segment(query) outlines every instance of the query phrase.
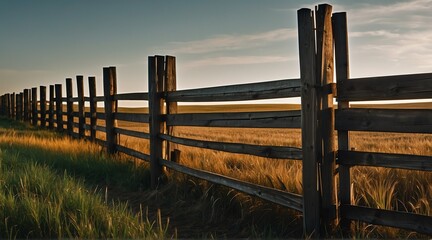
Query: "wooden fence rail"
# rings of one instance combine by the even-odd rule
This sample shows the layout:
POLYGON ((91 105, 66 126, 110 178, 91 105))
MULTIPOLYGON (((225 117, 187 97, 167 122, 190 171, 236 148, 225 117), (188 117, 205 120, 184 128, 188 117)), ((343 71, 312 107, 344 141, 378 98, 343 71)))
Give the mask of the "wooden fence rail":
POLYGON ((164 167, 244 192, 301 212, 303 216, 305 235, 318 236, 334 224, 337 218, 342 229, 349 229, 352 220, 407 229, 432 235, 432 217, 402 212, 367 208, 354 205, 351 201, 351 182, 350 167, 355 166, 372 166, 427 171, 432 171, 432 156, 424 156, 355 151, 350 149, 349 138, 350 131, 369 131, 432 134, 432 111, 428 109, 403 110, 391 109, 350 109, 349 101, 417 99, 432 98, 432 73, 349 79, 348 39, 346 13, 333 13, 330 5, 318 5, 315 12, 309 9, 299 9, 298 16, 300 79, 288 79, 255 83, 185 90, 177 90, 176 82, 175 56, 149 56, 148 61, 148 92, 117 93, 116 67, 103 67, 103 96, 96 96, 96 77, 88 76, 88 96, 84 91, 84 76, 76 75, 76 97, 72 78, 66 78, 66 96, 62 95, 63 88, 61 84, 49 85, 49 99, 46 86, 39 86, 39 99, 37 88, 24 89, 22 93, 3 94, 0 99, 0 113, 5 116, 62 132, 76 138, 88 139, 104 146, 109 154, 123 153, 150 163, 152 188, 158 188, 164 167), (180 156, 178 145, 270 158, 269 161, 300 160, 303 165, 303 195, 296 194, 253 184, 217 174, 184 166, 177 161, 180 156), (184 138, 174 135, 175 126, 190 126, 236 128, 302 128, 302 147, 282 146, 266 146, 250 144, 209 141, 184 138), (216 102, 301 97, 301 110, 256 112, 206 113, 177 113, 177 102, 216 102), (118 111, 118 102, 123 100, 148 102, 149 113, 126 113, 118 111), (151 143, 147 152, 138 151, 120 144, 119 139, 121 135, 144 139, 151 143), (149 128, 148 132, 122 128, 118 126, 118 121, 133 122, 149 128), (98 102, 104 102, 103 112, 98 112, 98 102), (335 177, 338 173, 339 184, 336 190, 335 177), (338 109, 334 110, 333 101, 336 97, 338 109), (332 78, 336 69, 337 84, 332 78), (338 148, 333 130, 337 131, 338 148))

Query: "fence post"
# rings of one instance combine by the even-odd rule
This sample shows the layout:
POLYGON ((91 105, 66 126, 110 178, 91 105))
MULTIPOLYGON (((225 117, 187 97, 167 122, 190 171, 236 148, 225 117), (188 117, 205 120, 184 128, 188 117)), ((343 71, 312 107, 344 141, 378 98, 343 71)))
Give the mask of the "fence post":
POLYGON ((79 76, 76 76, 77 85, 78 103, 78 134, 79 138, 85 138, 85 131, 84 127, 85 123, 84 108, 84 95, 83 76, 81 75, 77 75, 79 76))
POLYGON ((45 128, 46 126, 46 86, 40 86, 40 123, 41 127, 45 128))
MULTIPOLYGON (((337 83, 342 83, 349 79, 349 57, 348 46, 347 25, 346 12, 332 14, 333 30, 335 43, 336 67, 336 73, 337 83)), ((340 223, 341 228, 346 232, 350 230, 351 221, 347 219, 344 219, 343 212, 343 205, 351 205, 351 189, 350 168, 347 166, 339 165, 339 195, 340 207, 339 211, 340 223)), ((338 150, 349 150, 349 131, 342 131, 338 130, 338 150)), ((342 109, 349 108, 349 101, 338 101, 338 109, 342 109)))
POLYGON ((23 92, 20 92, 17 96, 17 118, 15 118, 19 121, 22 121, 23 119, 23 92))
POLYGON ((150 56, 148 59, 148 85, 149 93, 149 114, 150 144, 150 159, 151 181, 151 188, 154 189, 158 188, 160 178, 162 175, 163 170, 162 166, 159 162, 159 159, 162 158, 162 140, 159 136, 163 130, 163 125, 161 117, 161 111, 163 108, 163 100, 160 95, 163 91, 164 63, 164 56, 150 56))
POLYGON ((334 120, 333 93, 324 90, 331 90, 331 84, 333 83, 334 67, 333 40, 331 16, 332 14, 332 6, 327 4, 320 4, 316 11, 316 16, 317 56, 317 76, 323 90, 321 93, 322 101, 321 123, 322 133, 322 150, 323 150, 321 166, 321 189, 322 209, 321 211, 322 219, 325 224, 321 224, 321 233, 331 232, 335 226, 334 221, 336 214, 336 204, 335 181, 334 175, 335 173, 335 150, 334 120))
POLYGON ((19 117, 20 116, 19 113, 20 104, 19 99, 20 101, 19 97, 20 93, 16 93, 15 96, 16 109, 15 120, 18 121, 20 120, 19 117))
POLYGON ((104 99, 105 110, 106 132, 106 141, 107 151, 109 154, 113 154, 117 152, 117 147, 116 149, 117 141, 117 135, 115 129, 117 126, 117 122, 114 115, 117 111, 117 100, 114 100, 114 97, 117 93, 117 88, 116 67, 107 67, 103 69, 104 94, 105 101, 104 99))
POLYGON ((6 97, 6 105, 5 103, 6 110, 6 114, 9 119, 11 117, 10 102, 10 95, 8 92, 5 97, 6 97))
POLYGON ((37 126, 38 120, 38 112, 37 89, 35 86, 34 88, 32 88, 32 121, 32 125, 37 126))
POLYGON ((74 131, 73 130, 73 123, 74 119, 73 114, 73 103, 72 99, 73 95, 72 80, 71 78, 66 78, 66 93, 67 113, 67 133, 69 136, 73 136, 74 131))
MULTIPOLYGON (((176 91, 176 60, 174 56, 166 56, 165 65, 165 93, 170 92, 176 91)), ((165 113, 168 115, 169 114, 176 114, 177 112, 177 102, 173 102, 168 100, 166 100, 166 109, 165 113)), ((171 151, 173 151, 176 147, 174 143, 170 143, 169 141, 166 141, 166 152, 165 154, 167 159, 171 160, 171 151)), ((169 135, 173 135, 174 133, 174 127, 172 126, 167 127, 167 134, 169 135)))
POLYGON ((24 95, 24 99, 23 100, 24 104, 23 109, 24 115, 23 119, 25 122, 29 120, 29 91, 28 89, 24 89, 23 91, 24 95))
POLYGON ((62 94, 62 85, 60 84, 55 84, 55 88, 56 110, 56 117, 57 127, 57 131, 62 132, 63 130, 63 113, 62 94))
POLYGON ((13 92, 10 96, 10 104, 11 114, 11 118, 14 119, 15 117, 16 104, 15 103, 15 92, 13 92))
POLYGON ((304 230, 307 237, 315 237, 319 236, 320 218, 320 199, 318 181, 318 170, 317 163, 320 156, 318 156, 321 146, 318 137, 318 115, 320 106, 317 88, 320 84, 317 80, 316 73, 315 41, 314 24, 314 19, 313 12, 309 9, 300 9, 298 12, 298 23, 300 66, 300 73, 302 84, 301 104, 302 120, 302 140, 303 162, 303 212, 304 230))
POLYGON ((91 141, 95 141, 96 139, 96 134, 97 114, 97 101, 95 101, 96 93, 96 81, 94 76, 88 78, 89 83, 89 87, 90 107, 90 137, 91 141))
POLYGON ((48 121, 49 123, 48 125, 49 129, 53 129, 54 127, 54 85, 50 85, 49 87, 50 91, 49 104, 49 117, 48 121))

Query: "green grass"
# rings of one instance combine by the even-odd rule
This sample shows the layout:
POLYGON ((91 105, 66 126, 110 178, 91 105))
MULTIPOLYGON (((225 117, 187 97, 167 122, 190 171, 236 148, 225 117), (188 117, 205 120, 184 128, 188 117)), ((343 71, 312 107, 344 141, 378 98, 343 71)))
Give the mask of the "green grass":
POLYGON ((109 186, 133 189, 146 187, 148 171, 145 167, 128 162, 121 159, 112 159, 105 156, 98 147, 91 144, 70 140, 53 133, 32 129, 25 125, 2 119, 0 125, 0 238, 154 238, 166 238, 167 227, 163 226, 161 221, 153 222, 148 219, 145 206, 139 211, 133 212, 127 204, 109 200, 102 186, 109 186))

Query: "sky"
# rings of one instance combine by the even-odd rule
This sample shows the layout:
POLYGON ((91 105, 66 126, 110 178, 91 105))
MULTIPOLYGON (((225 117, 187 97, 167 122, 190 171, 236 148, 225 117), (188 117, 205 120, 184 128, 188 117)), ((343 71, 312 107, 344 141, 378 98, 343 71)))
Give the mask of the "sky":
POLYGON ((322 3, 332 4, 334 12, 347 12, 351 77, 357 77, 432 72, 432 0, 365 0, 329 0, 325 2, 302 0, 168 0, 161 1, 143 0, 0 0, 0 94, 23 91, 21 89, 66 82, 64 78, 73 78, 77 75, 96 76, 99 96, 102 92, 102 67, 117 66, 118 93, 147 91, 147 57, 153 55, 171 55, 177 58, 177 89, 184 89, 294 78, 299 78, 297 23, 297 9, 310 8, 322 3))

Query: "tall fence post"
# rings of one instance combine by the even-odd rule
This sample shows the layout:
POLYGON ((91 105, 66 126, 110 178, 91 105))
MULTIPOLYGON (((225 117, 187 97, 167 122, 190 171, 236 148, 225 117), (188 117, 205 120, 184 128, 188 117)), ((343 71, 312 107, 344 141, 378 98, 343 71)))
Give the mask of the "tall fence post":
POLYGON ((10 104, 11 114, 11 118, 14 119, 15 117, 15 112, 16 108, 15 99, 16 101, 15 95, 16 95, 14 91, 10 96, 10 104))
MULTIPOLYGON (((336 67, 336 76, 338 84, 345 82, 349 79, 349 60, 347 28, 347 23, 346 12, 332 14, 333 30, 335 43, 336 67)), ((343 205, 351 205, 351 187, 350 168, 347 166, 339 165, 339 192, 340 210, 339 208, 340 224, 341 228, 346 232, 350 230, 351 221, 343 217, 343 205)), ((338 130, 338 150, 349 150, 349 132, 338 130)), ((338 101, 338 109, 342 109, 349 108, 349 101, 338 101)))
POLYGON ((74 119, 73 112, 73 103, 72 99, 73 95, 72 80, 71 78, 66 78, 66 92, 67 112, 67 133, 69 136, 73 136, 74 131, 73 130, 73 123, 74 119))
MULTIPOLYGON (((176 79, 176 60, 174 56, 166 56, 165 63, 165 93, 169 92, 173 92, 177 90, 176 79)), ((176 114, 177 112, 177 102, 169 101, 167 98, 166 103, 166 109, 165 113, 168 115, 169 114, 176 114)), ((167 159, 171 160, 171 154, 170 154, 176 147, 174 143, 170 143, 169 141, 166 141, 166 151, 165 155, 167 159)), ((173 135, 174 133, 174 127, 172 126, 167 126, 166 128, 168 136, 169 135, 173 135)))
POLYGON ((96 81, 94 76, 88 78, 89 83, 90 111, 90 137, 91 141, 95 141, 96 139, 96 134, 97 114, 97 101, 95 101, 96 93, 96 81))
POLYGON ((57 127, 57 131, 62 132, 63 130, 63 113, 62 94, 62 85, 60 84, 55 84, 55 88, 56 110, 56 117, 57 127))
POLYGON ((334 229, 335 224, 334 220, 336 217, 336 204, 335 181, 335 154, 336 148, 335 144, 334 125, 333 91, 334 59, 332 25, 331 17, 332 15, 332 6, 325 4, 320 4, 316 10, 316 22, 317 52, 317 76, 322 88, 321 95, 322 99, 321 128, 323 152, 320 169, 321 177, 321 203, 322 209, 321 213, 322 219, 325 224, 321 224, 322 228, 321 233, 330 232, 334 229))
POLYGON ((77 85, 78 103, 78 134, 79 138, 85 138, 85 131, 84 127, 85 123, 84 108, 84 95, 83 76, 81 75, 77 75, 79 76, 76 76, 77 85))
POLYGON ((10 102, 10 95, 8 92, 5 96, 6 99, 5 104, 6 111, 6 115, 9 119, 11 117, 10 102))
POLYGON ((150 159, 151 181, 151 188, 155 189, 158 187, 160 179, 162 175, 163 171, 162 165, 160 164, 159 159, 162 158, 162 140, 159 136, 163 130, 163 125, 161 117, 161 111, 163 108, 163 101, 161 94, 163 91, 164 63, 164 56, 150 56, 148 59, 148 67, 149 111, 150 147, 150 159))
POLYGON ((40 123, 41 127, 45 128, 46 126, 46 87, 44 86, 40 86, 40 123))
POLYGON ((16 121, 20 121, 21 120, 22 112, 22 107, 21 109, 22 104, 20 100, 21 100, 21 93, 17 93, 16 96, 16 113, 15 117, 16 121))
POLYGON ((114 100, 114 95, 117 94, 117 88, 116 67, 107 67, 103 69, 104 94, 105 102, 104 100, 105 110, 106 134, 106 145, 108 154, 113 154, 117 152, 117 135, 115 129, 117 126, 117 122, 114 115, 117 111, 117 100, 114 100))
POLYGON ((300 73, 302 84, 301 102, 302 122, 302 134, 303 168, 303 214, 304 230, 307 237, 315 237, 319 236, 320 222, 320 199, 318 181, 318 168, 317 164, 319 159, 319 154, 321 146, 318 136, 318 117, 320 104, 317 89, 320 84, 317 80, 316 73, 315 41, 314 24, 314 19, 313 12, 309 9, 300 9, 298 12, 299 55, 300 59, 300 73))
POLYGON ((36 87, 35 87, 31 89, 32 91, 32 121, 32 125, 37 126, 38 120, 38 112, 37 89, 36 87))
POLYGON ((54 95, 55 97, 54 89, 54 85, 50 85, 49 87, 50 91, 49 102, 49 109, 48 127, 50 129, 54 129, 54 95))
POLYGON ((29 104, 29 89, 24 89, 24 120, 25 122, 29 121, 29 107, 30 109, 29 104))

